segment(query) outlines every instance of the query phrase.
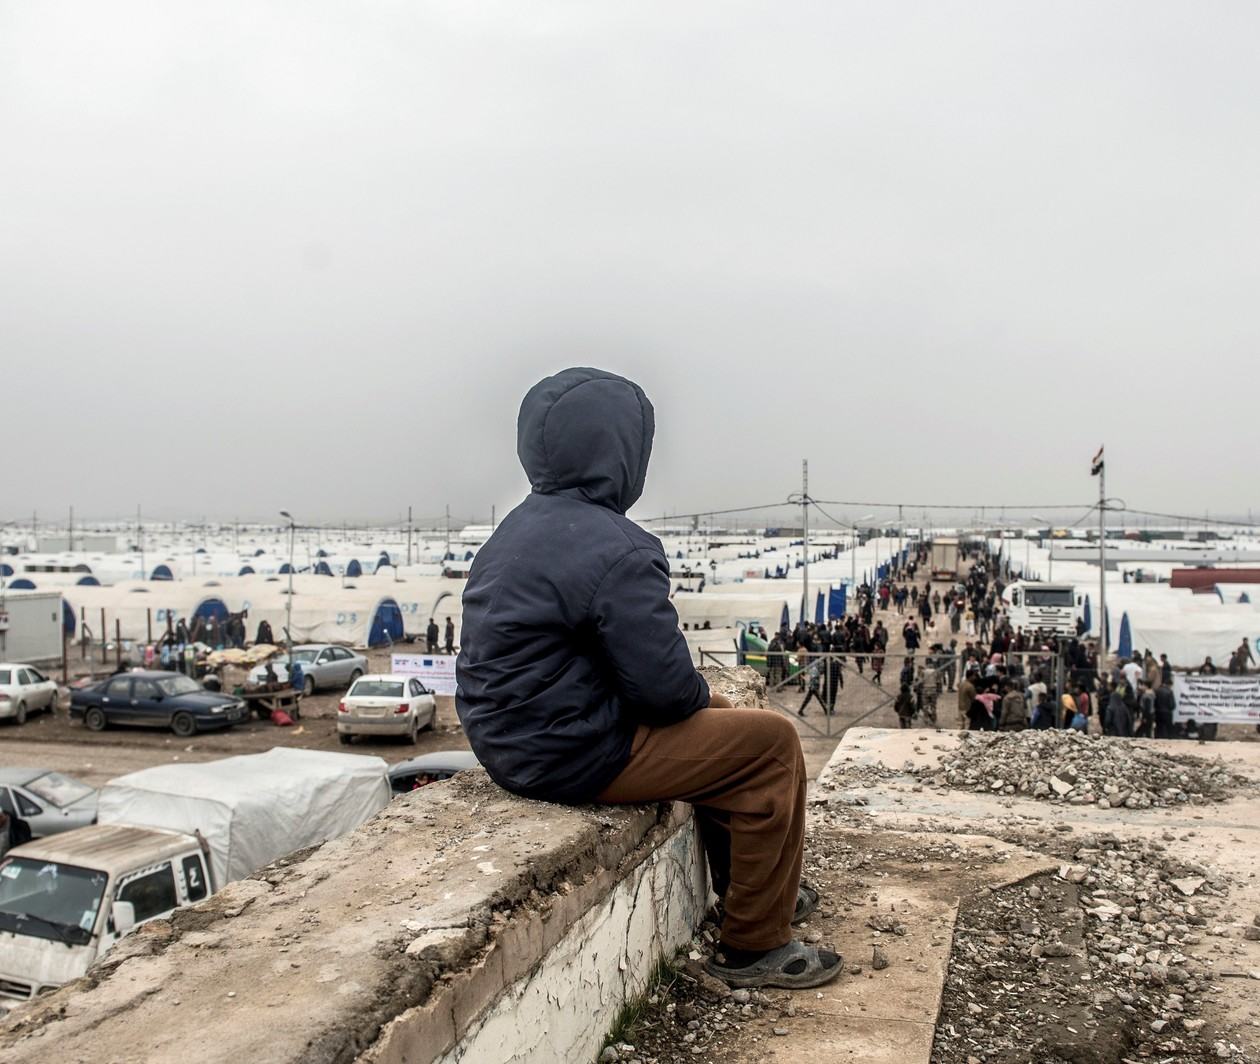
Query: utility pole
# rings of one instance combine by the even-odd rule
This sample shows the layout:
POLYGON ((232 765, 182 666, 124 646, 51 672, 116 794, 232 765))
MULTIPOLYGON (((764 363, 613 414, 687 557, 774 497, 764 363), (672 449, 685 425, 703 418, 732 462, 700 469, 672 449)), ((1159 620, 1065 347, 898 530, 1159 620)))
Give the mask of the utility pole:
POLYGON ((492 532, 496 529, 496 513, 495 506, 496 505, 492 504, 491 513, 491 522, 492 532))
POLYGON ((448 503, 445 507, 445 542, 446 540, 445 555, 450 556, 450 508, 448 503))
POLYGON ((802 459, 802 510, 803 532, 803 577, 802 610, 805 614, 803 621, 809 621, 809 534, 808 512, 809 508, 808 483, 808 464, 807 459, 802 459))
POLYGON ((898 503, 898 524, 899 542, 897 560, 897 567, 901 566, 904 560, 902 556, 904 552, 904 526, 903 505, 898 503))
POLYGON ((68 536, 68 551, 73 553, 74 547, 74 538, 73 533, 74 523, 74 515, 73 506, 69 506, 69 513, 68 536))
POLYGON ((1100 587, 1099 594, 1100 612, 1099 616, 1100 632, 1098 663, 1098 672, 1100 677, 1106 675, 1109 640, 1106 605, 1106 524, 1105 461, 1100 465, 1099 474, 1100 495, 1099 500, 1099 545, 1100 587))
POLYGON ((147 567, 145 563, 145 556, 142 524, 141 507, 138 502, 137 507, 136 529, 137 535, 137 544, 140 555, 142 579, 144 579, 147 572, 147 567))
POLYGON ((409 504, 407 519, 407 565, 410 566, 412 561, 412 506, 409 504))

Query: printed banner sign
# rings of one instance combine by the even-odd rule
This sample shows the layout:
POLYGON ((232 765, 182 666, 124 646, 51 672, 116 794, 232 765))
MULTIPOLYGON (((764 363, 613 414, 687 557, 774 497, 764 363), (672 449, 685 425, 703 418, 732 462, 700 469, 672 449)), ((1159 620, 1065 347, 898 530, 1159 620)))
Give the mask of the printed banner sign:
POLYGON ((392 657, 391 672, 417 677, 431 693, 454 696, 456 689, 456 657, 452 655, 423 655, 394 653, 392 657))
POLYGON ((1223 723, 1260 724, 1260 674, 1243 676, 1190 676, 1176 675, 1174 679, 1174 693, 1177 705, 1174 714, 1174 721, 1194 720, 1200 723, 1223 723))

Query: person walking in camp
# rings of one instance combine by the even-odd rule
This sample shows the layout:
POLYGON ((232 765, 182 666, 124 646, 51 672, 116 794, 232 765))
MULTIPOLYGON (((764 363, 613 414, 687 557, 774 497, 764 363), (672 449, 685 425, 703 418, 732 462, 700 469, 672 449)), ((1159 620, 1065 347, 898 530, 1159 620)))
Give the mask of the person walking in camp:
POLYGON ((962 681, 957 687, 958 707, 958 728, 962 730, 968 727, 973 702, 975 701, 977 692, 973 679, 975 674, 973 669, 968 668, 962 681))
POLYGON ((821 671, 820 662, 817 656, 811 656, 807 655, 800 673, 806 688, 806 694, 798 711, 799 716, 805 716, 805 711, 811 699, 816 699, 824 713, 827 713, 827 706, 821 694, 821 671))
POLYGON ((445 642, 445 653, 449 655, 454 654, 455 634, 455 627, 451 618, 447 617, 445 621, 444 644, 445 642))
POLYGON ((801 638, 798 643, 795 659, 796 667, 796 681, 798 690, 806 691, 808 678, 806 672, 809 659, 809 651, 805 635, 802 631, 801 638))
POLYGON ((256 634, 255 645, 274 645, 274 638, 271 626, 265 618, 259 622, 256 634))
POLYGON ((669 565, 659 540, 624 515, 643 492, 654 431, 654 409, 642 389, 627 379, 595 369, 574 367, 537 383, 521 402, 516 447, 532 491, 500 524, 475 556, 465 589, 456 696, 458 719, 478 760, 501 787, 528 798, 563 803, 635 804, 676 800, 693 804, 714 890, 724 904, 719 940, 706 966, 709 974, 736 987, 808 988, 832 981, 844 970, 836 952, 794 939, 791 928, 819 908, 819 893, 802 883, 807 774, 796 726, 774 710, 734 708, 695 669, 670 597, 669 565))
POLYGON ((933 615, 931 601, 925 593, 920 599, 919 612, 925 630, 931 626, 933 615))
POLYGON ((932 611, 933 615, 938 615, 941 611, 942 598, 938 589, 933 592, 931 601, 932 605, 932 611))
POLYGON ((917 711, 915 700, 911 687, 906 684, 901 684, 894 706, 900 729, 910 729, 913 718, 917 711))
POLYGON ((1232 655, 1228 674, 1235 675, 1246 675, 1248 671, 1247 664, 1254 666, 1256 662, 1248 642, 1245 637, 1232 655))
POLYGON ((430 617, 426 629, 426 652, 431 655, 437 653, 440 633, 434 617, 430 617))
POLYGON ((833 644, 833 652, 827 659, 827 715, 834 715, 836 699, 839 691, 844 688, 843 660, 839 653, 840 648, 838 642, 833 644))
POLYGON ((1164 683, 1154 692, 1154 705, 1155 737, 1159 739, 1174 739, 1174 728, 1173 719, 1176 706, 1175 694, 1171 683, 1164 683))
POLYGON ((1028 727, 1029 722, 1027 705, 1024 696, 1014 684, 1008 683, 1001 701, 999 730, 1006 731, 1014 731, 1023 730, 1028 727))

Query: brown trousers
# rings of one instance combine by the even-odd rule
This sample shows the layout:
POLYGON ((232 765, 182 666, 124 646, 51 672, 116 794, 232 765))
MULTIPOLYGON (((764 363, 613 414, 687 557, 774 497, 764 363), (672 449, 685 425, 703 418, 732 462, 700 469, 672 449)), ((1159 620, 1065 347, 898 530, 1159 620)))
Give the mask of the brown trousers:
POLYGON ((675 799, 694 804, 715 890, 724 900, 723 944, 739 949, 768 950, 786 944, 791 938, 790 922, 795 910, 803 856, 806 774, 799 738, 793 723, 771 710, 705 708, 679 724, 662 727, 638 727, 629 764, 597 799, 611 804, 675 799))

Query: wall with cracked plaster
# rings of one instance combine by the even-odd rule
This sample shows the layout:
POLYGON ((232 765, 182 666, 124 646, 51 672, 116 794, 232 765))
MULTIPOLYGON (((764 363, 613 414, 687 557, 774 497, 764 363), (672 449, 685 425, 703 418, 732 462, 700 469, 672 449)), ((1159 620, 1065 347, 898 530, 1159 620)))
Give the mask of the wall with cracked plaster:
POLYGON ((439 1058, 437 1064, 550 1064, 594 1060, 623 1003, 643 992, 658 960, 673 953, 689 940, 707 908, 709 893, 707 872, 693 818, 689 819, 613 890, 606 899, 583 915, 527 976, 510 987, 453 1049, 439 1058))

